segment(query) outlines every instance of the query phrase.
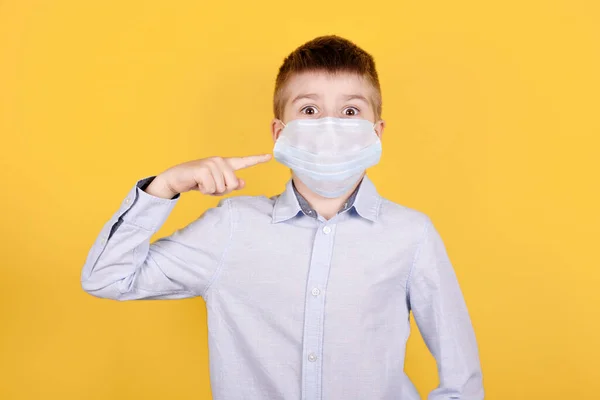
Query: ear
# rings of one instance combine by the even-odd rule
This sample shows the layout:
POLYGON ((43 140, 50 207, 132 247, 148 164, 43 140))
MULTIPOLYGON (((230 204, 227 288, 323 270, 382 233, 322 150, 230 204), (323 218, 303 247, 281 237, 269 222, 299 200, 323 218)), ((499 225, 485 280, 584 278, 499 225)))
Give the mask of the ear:
POLYGON ((271 130, 274 143, 278 138, 280 134, 284 127, 282 121, 277 118, 274 118, 271 123, 271 130))
POLYGON ((379 120, 375 125, 375 127, 374 128, 377 135, 380 139, 381 140, 386 124, 384 120, 379 120))

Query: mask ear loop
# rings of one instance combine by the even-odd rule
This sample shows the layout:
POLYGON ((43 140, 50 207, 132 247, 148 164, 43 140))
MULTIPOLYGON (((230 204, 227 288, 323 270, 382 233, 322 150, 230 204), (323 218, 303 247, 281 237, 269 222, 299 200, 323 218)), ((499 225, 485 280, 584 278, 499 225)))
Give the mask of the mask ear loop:
POLYGON ((382 120, 378 120, 374 123, 373 124, 372 129, 376 132, 377 132, 375 126, 376 128, 377 124, 382 120))

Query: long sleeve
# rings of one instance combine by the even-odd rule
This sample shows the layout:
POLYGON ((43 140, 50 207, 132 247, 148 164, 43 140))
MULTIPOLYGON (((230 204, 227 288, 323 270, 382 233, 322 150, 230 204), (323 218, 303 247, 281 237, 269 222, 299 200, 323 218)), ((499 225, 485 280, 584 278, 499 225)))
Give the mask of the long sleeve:
POLYGON ((428 400, 448 400, 452 399, 471 400, 480 400, 484 398, 482 376, 476 339, 465 301, 442 239, 429 218, 427 219, 422 240, 416 253, 409 279, 408 291, 409 303, 419 330, 428 348, 436 360, 440 385, 429 394, 428 400))
POLYGON ((228 200, 221 201, 218 206, 209 209, 194 221, 170 235, 150 243, 151 238, 161 227, 179 199, 179 195, 169 200, 150 195, 142 190, 155 177, 149 177, 139 181, 129 192, 118 210, 103 227, 90 250, 81 273, 81 285, 86 292, 96 297, 119 300, 156 299, 178 299, 204 295, 216 275, 231 238, 232 228, 231 210, 228 200))

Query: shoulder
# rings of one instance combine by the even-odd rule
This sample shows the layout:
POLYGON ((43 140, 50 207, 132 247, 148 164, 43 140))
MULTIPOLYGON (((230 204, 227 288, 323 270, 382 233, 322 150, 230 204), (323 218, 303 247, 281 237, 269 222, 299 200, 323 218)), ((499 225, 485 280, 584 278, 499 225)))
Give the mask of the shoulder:
POLYGON ((269 197, 263 195, 251 196, 245 195, 247 196, 238 196, 230 197, 221 201, 219 204, 228 205, 232 212, 238 217, 259 216, 271 216, 272 212, 277 196, 269 197))
POLYGON ((430 217, 423 211, 395 202, 381 196, 380 200, 379 221, 387 225, 391 228, 413 232, 417 234, 424 231, 431 223, 430 217))

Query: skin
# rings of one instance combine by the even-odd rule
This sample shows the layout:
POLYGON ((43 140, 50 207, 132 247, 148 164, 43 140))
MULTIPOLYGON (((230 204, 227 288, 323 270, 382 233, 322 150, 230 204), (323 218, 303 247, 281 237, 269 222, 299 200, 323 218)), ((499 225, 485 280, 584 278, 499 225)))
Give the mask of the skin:
MULTIPOLYGON (((284 92, 284 104, 282 116, 273 119, 271 126, 273 140, 276 141, 284 128, 283 124, 295 119, 310 119, 328 117, 365 119, 375 123, 377 117, 372 100, 375 88, 365 79, 358 75, 350 73, 340 73, 333 75, 323 72, 306 72, 292 76, 286 84, 284 92)), ((292 172, 292 178, 297 189, 315 210, 326 219, 330 219, 337 214, 342 205, 360 183, 360 180, 345 194, 337 198, 325 198, 313 192, 292 172)), ((378 119, 374 129, 381 140, 385 125, 385 121, 378 119)))
MULTIPOLYGON (((271 126, 273 140, 276 141, 284 127, 282 123, 301 118, 306 119, 329 117, 366 119, 375 123, 377 116, 371 100, 375 89, 369 82, 358 75, 349 73, 340 73, 333 75, 322 72, 306 72, 292 76, 285 86, 283 112, 281 117, 273 119, 271 126)), ((174 166, 159 174, 145 190, 149 194, 159 197, 169 199, 180 193, 196 190, 208 195, 220 196, 245 188, 245 182, 236 176, 235 171, 272 160, 272 154, 263 154, 244 157, 212 157, 190 161, 174 166)), ((360 181, 344 195, 333 199, 323 197, 313 192, 292 172, 292 178, 297 189, 315 210, 326 219, 331 219, 354 190, 360 181)), ((385 125, 383 120, 378 119, 374 129, 381 139, 385 125)))

